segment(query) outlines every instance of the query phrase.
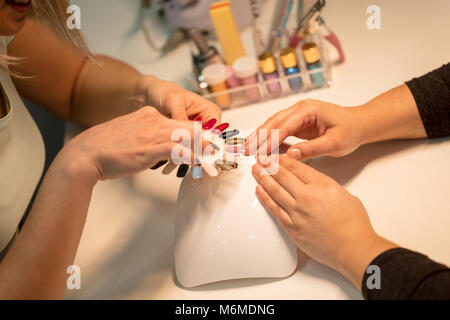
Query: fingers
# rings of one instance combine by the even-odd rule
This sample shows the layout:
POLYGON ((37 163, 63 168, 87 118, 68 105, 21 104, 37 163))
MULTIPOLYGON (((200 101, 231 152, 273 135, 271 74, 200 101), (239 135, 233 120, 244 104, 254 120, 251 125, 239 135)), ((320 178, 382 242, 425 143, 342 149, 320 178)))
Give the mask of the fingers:
POLYGON ((260 202, 268 212, 272 214, 275 219, 284 227, 288 227, 292 225, 293 221, 287 212, 280 207, 269 195, 264 189, 264 186, 258 185, 256 189, 256 193, 257 197, 260 202))
POLYGON ((252 169, 252 173, 258 183, 263 186, 266 191, 274 201, 286 211, 288 212, 294 208, 296 203, 294 198, 271 176, 269 174, 265 168, 259 164, 255 164, 252 169))
POLYGON ((203 124, 204 124, 211 120, 215 119, 217 124, 220 124, 222 116, 221 110, 218 106, 211 102, 189 91, 188 96, 188 105, 186 106, 188 117, 192 120, 198 117, 202 119, 203 124))
POLYGON ((296 200, 302 199, 302 195, 306 192, 306 187, 304 182, 298 178, 295 174, 290 171, 290 168, 292 171, 292 166, 287 164, 284 160, 285 156, 275 157, 259 157, 260 163, 266 168, 270 166, 272 170, 267 171, 272 174, 273 179, 282 187, 296 200), (279 161, 279 160, 283 160, 283 164, 279 161), (274 172, 271 171, 274 170, 274 172))
POLYGON ((286 156, 280 156, 279 159, 280 163, 280 167, 283 167, 298 178, 305 184, 311 184, 321 180, 326 176, 307 165, 302 162, 298 161, 286 156))
POLYGON ((186 100, 182 94, 171 94, 167 99, 167 100, 164 106, 165 112, 173 119, 184 120, 188 120, 188 115, 186 111, 186 100))
POLYGON ((325 133, 326 134, 315 139, 309 140, 305 142, 300 143, 289 148, 287 155, 292 158, 298 160, 305 160, 311 158, 320 156, 331 155, 336 152, 335 144, 333 140, 332 135, 325 133))

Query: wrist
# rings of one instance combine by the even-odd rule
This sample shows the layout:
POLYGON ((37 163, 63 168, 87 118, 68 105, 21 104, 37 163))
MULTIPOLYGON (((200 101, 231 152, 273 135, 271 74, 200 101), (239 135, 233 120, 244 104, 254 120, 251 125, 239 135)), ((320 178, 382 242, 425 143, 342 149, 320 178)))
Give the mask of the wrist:
POLYGON ((377 141, 376 131, 374 127, 373 128, 373 123, 375 120, 371 114, 369 106, 365 105, 360 105, 362 106, 351 107, 350 110, 353 115, 355 122, 356 130, 359 135, 359 141, 360 145, 371 143, 377 141))
POLYGON ((148 105, 159 109, 160 103, 162 101, 159 101, 156 88, 161 80, 153 76, 141 75, 137 82, 137 102, 139 105, 139 107, 148 106, 148 105))
POLYGON ((85 186, 93 188, 99 179, 98 171, 95 167, 94 162, 80 152, 72 152, 71 148, 70 143, 62 149, 53 162, 51 166, 60 176, 69 181, 76 182, 85 186))
POLYGON ((398 247, 396 244, 384 238, 373 232, 374 233, 364 238, 364 240, 353 241, 350 245, 342 246, 345 249, 339 254, 338 265, 334 268, 350 281, 351 281, 358 290, 361 290, 362 281, 367 270, 367 269, 375 258, 387 250, 398 247))

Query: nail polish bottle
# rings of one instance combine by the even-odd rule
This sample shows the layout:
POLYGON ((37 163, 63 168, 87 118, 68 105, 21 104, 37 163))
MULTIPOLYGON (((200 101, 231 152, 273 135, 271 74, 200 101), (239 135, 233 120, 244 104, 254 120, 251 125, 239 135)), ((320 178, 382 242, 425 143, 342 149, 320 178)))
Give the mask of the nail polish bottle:
MULTIPOLYGON (((307 65, 307 69, 311 71, 322 68, 322 64, 320 60, 320 53, 316 43, 312 42, 308 42, 303 45, 302 50, 307 65)), ((317 71, 319 72, 314 72, 310 73, 310 78, 312 83, 314 87, 321 87, 325 84, 325 79, 324 75, 322 71, 317 71)))
MULTIPOLYGON (((228 89, 227 83, 227 79, 228 75, 227 72, 227 68, 225 65, 218 63, 213 64, 209 65, 203 70, 202 74, 204 77, 206 82, 208 83, 209 89, 212 93, 217 93, 228 89)), ((217 104, 223 107, 229 106, 231 102, 231 98, 229 93, 225 92, 222 94, 218 94, 214 97, 217 104)))
POLYGON ((233 62, 232 67, 236 76, 239 80, 241 86, 249 86, 245 90, 245 95, 248 101, 256 101, 260 99, 260 94, 258 84, 258 73, 259 71, 258 66, 258 62, 256 58, 248 56, 245 56, 238 59, 233 62))
POLYGON ((262 72, 264 80, 267 82, 267 90, 271 96, 278 96, 282 93, 281 89, 281 85, 279 81, 275 80, 280 78, 277 69, 275 59, 272 53, 265 53, 259 56, 259 62, 260 68, 262 72))
POLYGON ((303 81, 300 75, 300 70, 298 65, 298 61, 297 57, 293 48, 288 47, 280 51, 280 55, 281 61, 284 68, 285 75, 288 76, 299 74, 299 77, 290 77, 288 80, 290 87, 293 91, 299 92, 303 86, 303 81))

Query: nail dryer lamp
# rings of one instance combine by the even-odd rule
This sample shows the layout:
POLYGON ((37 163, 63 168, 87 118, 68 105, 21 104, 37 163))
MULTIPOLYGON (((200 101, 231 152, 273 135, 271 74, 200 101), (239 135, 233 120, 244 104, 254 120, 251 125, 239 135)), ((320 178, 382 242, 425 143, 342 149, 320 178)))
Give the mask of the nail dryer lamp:
POLYGON ((214 178, 204 175, 199 185, 189 174, 182 182, 178 197, 178 206, 175 231, 175 264, 176 276, 182 285, 189 288, 209 283, 225 280, 248 278, 266 278, 287 277, 295 271, 297 264, 297 255, 295 247, 280 226, 264 208, 257 199, 255 194, 256 182, 251 173, 251 164, 246 160, 238 169, 224 172, 214 178))

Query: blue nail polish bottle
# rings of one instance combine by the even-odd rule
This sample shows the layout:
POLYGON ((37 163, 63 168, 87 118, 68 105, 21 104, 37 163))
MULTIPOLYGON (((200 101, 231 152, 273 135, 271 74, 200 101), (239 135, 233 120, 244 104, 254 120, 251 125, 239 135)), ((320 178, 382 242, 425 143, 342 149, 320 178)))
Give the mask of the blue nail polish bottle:
MULTIPOLYGON (((320 60, 320 54, 319 50, 317 46, 314 42, 308 42, 303 45, 302 50, 307 65, 307 69, 311 71, 322 68, 322 64, 320 60)), ((319 72, 310 73, 310 78, 313 86, 318 87, 322 87, 325 83, 325 79, 324 75, 322 71, 317 71, 319 72)))
MULTIPOLYGON (((284 68, 285 76, 289 76, 297 74, 300 74, 300 70, 298 65, 298 61, 297 57, 293 48, 288 47, 280 51, 280 57, 284 68)), ((288 79, 289 85, 292 90, 298 92, 302 89, 303 85, 303 81, 300 75, 299 77, 292 77, 288 79)))

